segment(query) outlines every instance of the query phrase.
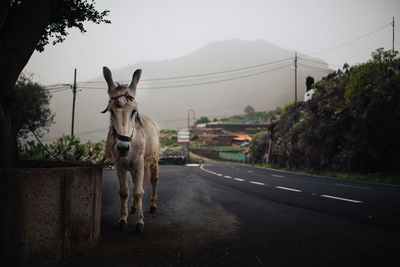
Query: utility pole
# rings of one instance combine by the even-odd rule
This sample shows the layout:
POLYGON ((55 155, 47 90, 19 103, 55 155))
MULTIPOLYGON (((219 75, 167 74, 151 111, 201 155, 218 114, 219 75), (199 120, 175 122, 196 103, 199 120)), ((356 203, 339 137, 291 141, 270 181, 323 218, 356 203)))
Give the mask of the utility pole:
POLYGON ((392 52, 394 52, 394 46, 395 32, 395 24, 394 17, 393 15, 392 30, 392 52))
POLYGON ((294 64, 295 68, 295 104, 297 104, 297 52, 295 52, 294 64))
POLYGON ((189 109, 188 112, 188 127, 189 139, 187 143, 187 152, 186 163, 187 165, 190 161, 189 157, 190 157, 189 151, 190 135, 190 112, 194 113, 193 114, 193 121, 195 118, 195 110, 193 109, 189 109))
POLYGON ((74 72, 74 76, 73 93, 73 98, 72 115, 71 132, 71 136, 75 135, 74 134, 74 122, 75 108, 76 92, 77 91, 76 80, 77 69, 75 67, 74 72))

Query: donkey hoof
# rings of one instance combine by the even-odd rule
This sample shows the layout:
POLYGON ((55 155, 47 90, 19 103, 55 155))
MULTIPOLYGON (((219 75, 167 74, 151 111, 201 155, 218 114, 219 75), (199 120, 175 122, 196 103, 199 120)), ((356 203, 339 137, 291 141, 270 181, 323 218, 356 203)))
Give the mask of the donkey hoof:
POLYGON ((135 214, 136 210, 136 209, 133 205, 131 208, 131 214, 135 214))
POLYGON ((136 233, 140 234, 144 232, 144 224, 142 223, 137 223, 136 226, 136 233))
POLYGON ((124 231, 127 225, 127 221, 122 219, 119 221, 118 228, 118 229, 120 232, 124 231))
POLYGON ((155 213, 157 209, 157 207, 153 206, 151 206, 150 209, 149 213, 150 212, 151 213, 155 213))

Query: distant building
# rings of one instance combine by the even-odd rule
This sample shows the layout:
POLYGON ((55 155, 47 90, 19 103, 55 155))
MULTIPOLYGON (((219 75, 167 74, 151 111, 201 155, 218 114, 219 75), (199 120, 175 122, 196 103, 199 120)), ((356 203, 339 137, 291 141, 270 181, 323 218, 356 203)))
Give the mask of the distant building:
POLYGON ((234 142, 250 142, 252 139, 252 137, 246 134, 237 134, 233 139, 234 142))
POLYGON ((234 135, 222 135, 214 137, 210 145, 225 146, 239 146, 245 142, 251 142, 252 138, 252 137, 246 134, 236 134, 234 135))
POLYGON ((196 125, 196 128, 205 128, 207 125, 207 123, 200 123, 196 125))
POLYGON ((304 98, 304 102, 306 102, 310 100, 315 92, 316 92, 316 89, 311 89, 305 93, 304 98))

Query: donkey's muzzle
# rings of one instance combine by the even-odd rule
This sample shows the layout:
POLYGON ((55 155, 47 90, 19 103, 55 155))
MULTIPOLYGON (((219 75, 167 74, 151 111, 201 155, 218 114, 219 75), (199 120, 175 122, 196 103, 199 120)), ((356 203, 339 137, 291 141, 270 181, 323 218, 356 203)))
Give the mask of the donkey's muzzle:
POLYGON ((121 143, 117 145, 117 151, 119 156, 122 157, 126 157, 128 155, 129 149, 129 144, 121 144, 121 143))

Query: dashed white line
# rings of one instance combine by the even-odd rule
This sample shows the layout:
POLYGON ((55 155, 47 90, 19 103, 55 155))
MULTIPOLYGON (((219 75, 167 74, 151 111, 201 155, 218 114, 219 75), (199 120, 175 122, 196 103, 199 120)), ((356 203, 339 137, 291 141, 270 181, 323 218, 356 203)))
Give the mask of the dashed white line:
POLYGON ((321 195, 321 197, 329 198, 339 200, 350 202, 357 203, 362 203, 362 201, 350 199, 333 196, 327 195, 321 195))
POLYGON ((349 185, 336 183, 333 185, 340 186, 354 188, 367 190, 371 190, 373 188, 361 186, 349 185))
POLYGON ((254 172, 250 170, 246 171, 249 173, 253 173, 254 172))
POLYGON ((275 186, 275 188, 285 190, 296 192, 302 192, 302 190, 290 188, 287 187, 275 186))
MULTIPOLYGON (((320 195, 321 197, 333 199, 350 202, 355 203, 363 203, 362 201, 344 198, 328 195, 320 195)), ((200 168, 205 171, 214 175, 221 176, 225 178, 232 179, 232 177, 227 175, 225 175, 218 173, 205 169, 204 169, 202 165, 200 168)), ((291 188, 279 186, 275 186, 275 188, 289 191, 298 192, 302 192, 302 190, 291 188)), ((341 186, 357 188, 362 189, 371 190, 371 188, 367 187, 349 185, 341 184, 335 184, 333 185, 341 186)), ((253 181, 249 181, 249 183, 259 185, 265 186, 265 183, 253 181)), ((233 178, 233 181, 234 180, 242 182, 246 181, 245 179, 239 178, 233 178)), ((272 176, 281 178, 285 176, 272 174, 272 176)), ((312 193, 312 195, 316 195, 316 193, 312 193)), ((247 171, 251 173, 253 171, 247 171)))
POLYGON ((252 181, 248 182, 252 184, 260 185, 264 186, 266 184, 264 183, 252 181))

